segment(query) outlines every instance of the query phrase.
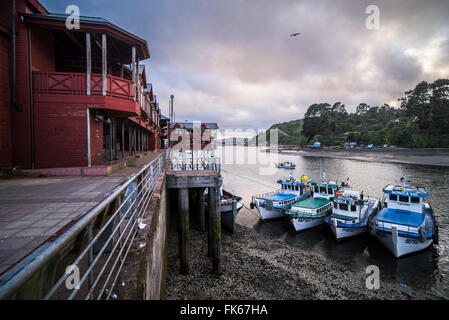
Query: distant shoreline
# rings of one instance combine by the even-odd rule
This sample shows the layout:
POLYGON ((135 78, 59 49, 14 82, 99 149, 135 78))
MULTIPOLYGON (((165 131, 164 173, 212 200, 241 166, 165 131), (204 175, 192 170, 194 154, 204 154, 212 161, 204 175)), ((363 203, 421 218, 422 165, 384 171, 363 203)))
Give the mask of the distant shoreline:
MULTIPOLYGON (((321 149, 303 149, 299 147, 291 146, 279 146, 277 152, 284 154, 297 155, 309 157, 327 157, 332 158, 354 160, 374 162, 402 163, 407 164, 427 165, 449 167, 449 149, 409 149, 405 148, 383 149, 336 149, 329 147, 325 147, 321 149)), ((273 152, 269 149, 266 149, 265 152, 273 152)))

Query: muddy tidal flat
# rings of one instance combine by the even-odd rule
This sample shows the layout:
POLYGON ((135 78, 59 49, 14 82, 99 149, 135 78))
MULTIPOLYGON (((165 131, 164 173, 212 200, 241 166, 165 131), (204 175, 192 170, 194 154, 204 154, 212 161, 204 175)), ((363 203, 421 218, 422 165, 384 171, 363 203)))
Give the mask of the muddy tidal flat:
POLYGON ((196 299, 200 300, 215 299, 219 300, 226 299, 311 300, 348 299, 421 299, 418 293, 403 288, 386 276, 380 275, 380 288, 376 290, 367 289, 366 285, 367 271, 353 265, 330 260, 322 255, 290 246, 281 240, 268 236, 262 236, 253 229, 238 224, 235 233, 231 234, 223 231, 222 236, 222 246, 223 274, 219 276, 212 274, 211 260, 207 256, 207 234, 191 228, 191 270, 189 275, 179 275, 179 266, 177 234, 175 230, 170 231, 168 258, 167 287, 166 299, 196 299))

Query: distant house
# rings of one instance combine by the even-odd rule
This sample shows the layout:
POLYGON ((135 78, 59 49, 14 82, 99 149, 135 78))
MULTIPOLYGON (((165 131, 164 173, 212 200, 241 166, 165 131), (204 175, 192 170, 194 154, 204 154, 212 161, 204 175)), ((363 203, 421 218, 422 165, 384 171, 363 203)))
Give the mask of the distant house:
POLYGON ((180 143, 182 144, 182 148, 193 150, 203 150, 213 148, 215 148, 215 141, 217 133, 218 128, 219 128, 217 123, 213 123, 191 122, 188 121, 184 122, 178 122, 174 123, 170 137, 170 145, 175 146, 180 143))

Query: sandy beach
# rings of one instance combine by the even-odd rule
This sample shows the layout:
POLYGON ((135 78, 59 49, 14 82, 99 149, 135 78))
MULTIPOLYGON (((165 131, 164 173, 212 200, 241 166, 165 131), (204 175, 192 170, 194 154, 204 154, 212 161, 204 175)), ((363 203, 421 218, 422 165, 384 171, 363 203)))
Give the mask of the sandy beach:
MULTIPOLYGON (((336 149, 329 147, 325 147, 321 149, 303 149, 299 147, 287 146, 279 146, 278 151, 271 150, 271 152, 279 152, 283 154, 299 155, 307 157, 327 157, 353 160, 379 162, 389 162, 409 164, 440 166, 449 166, 449 150, 441 149, 408 149, 404 148, 388 149, 336 149)), ((268 148, 266 152, 270 152, 268 148)))

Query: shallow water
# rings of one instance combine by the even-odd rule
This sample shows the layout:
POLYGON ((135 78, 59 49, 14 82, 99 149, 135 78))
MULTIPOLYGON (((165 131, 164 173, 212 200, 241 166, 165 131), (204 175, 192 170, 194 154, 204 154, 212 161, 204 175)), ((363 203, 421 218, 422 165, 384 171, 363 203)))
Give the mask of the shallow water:
POLYGON ((381 280, 394 281, 411 291, 430 298, 449 298, 449 229, 448 225, 449 209, 449 167, 414 165, 300 156, 301 155, 273 154, 269 155, 251 147, 219 147, 216 154, 222 158, 223 166, 223 188, 243 198, 245 206, 249 208, 252 195, 278 190, 277 179, 289 175, 291 170, 279 169, 267 170, 268 163, 291 161, 296 164, 296 168, 292 173, 297 178, 304 174, 315 180, 319 180, 320 164, 328 179, 335 180, 339 183, 349 177, 349 182, 354 190, 364 191, 365 196, 383 198, 382 188, 387 184, 394 183, 400 176, 401 171, 413 183, 427 186, 430 196, 427 200, 431 203, 439 228, 439 242, 430 249, 398 260, 375 239, 366 234, 352 239, 337 243, 326 225, 300 233, 296 233, 288 220, 282 220, 266 223, 259 222, 255 214, 256 210, 242 210, 237 221, 245 218, 259 233, 277 237, 292 246, 307 250, 311 250, 328 258, 347 264, 354 264, 363 270, 369 265, 379 266, 381 280))

